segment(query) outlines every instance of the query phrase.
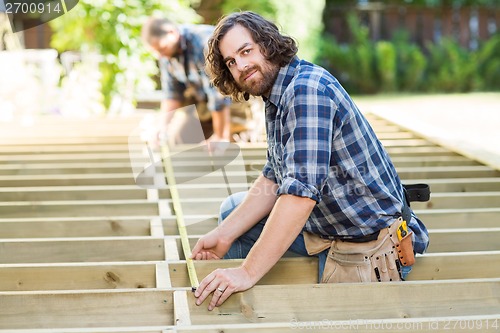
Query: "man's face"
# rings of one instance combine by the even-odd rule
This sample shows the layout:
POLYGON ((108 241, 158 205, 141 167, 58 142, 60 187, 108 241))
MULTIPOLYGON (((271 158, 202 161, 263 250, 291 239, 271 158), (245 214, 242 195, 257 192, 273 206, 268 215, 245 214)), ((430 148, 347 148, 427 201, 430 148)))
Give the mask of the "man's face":
POLYGON ((236 25, 230 29, 220 41, 219 48, 224 60, 234 79, 241 90, 255 96, 264 96, 268 97, 275 81, 279 70, 279 66, 272 63, 265 59, 261 52, 259 45, 255 43, 249 31, 244 27, 240 25, 236 25))
POLYGON ((174 56, 178 53, 180 45, 180 35, 178 30, 173 26, 169 25, 165 25, 164 28, 165 33, 162 37, 152 38, 150 41, 150 46, 161 56, 165 57, 170 58, 174 56))

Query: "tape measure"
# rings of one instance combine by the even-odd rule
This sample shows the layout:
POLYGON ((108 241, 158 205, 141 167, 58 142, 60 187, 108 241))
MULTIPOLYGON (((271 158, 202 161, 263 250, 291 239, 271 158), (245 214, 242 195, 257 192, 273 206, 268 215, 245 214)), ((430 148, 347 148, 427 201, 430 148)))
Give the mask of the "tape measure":
POLYGON ((399 226, 396 231, 397 233, 398 240, 401 241, 408 233, 407 224, 405 220, 403 220, 399 226))
POLYGON ((61 0, 61 5, 62 3, 63 10, 66 15, 67 12, 67 7, 65 1, 66 0, 61 0))
POLYGON ((170 156, 170 152, 167 142, 161 145, 162 161, 169 188, 174 210, 176 217, 179 234, 181 238, 181 243, 184 255, 186 259, 187 268, 192 290, 194 292, 199 285, 198 279, 193 261, 190 257, 191 255, 191 251, 186 230, 179 194, 177 190, 173 167, 170 156))

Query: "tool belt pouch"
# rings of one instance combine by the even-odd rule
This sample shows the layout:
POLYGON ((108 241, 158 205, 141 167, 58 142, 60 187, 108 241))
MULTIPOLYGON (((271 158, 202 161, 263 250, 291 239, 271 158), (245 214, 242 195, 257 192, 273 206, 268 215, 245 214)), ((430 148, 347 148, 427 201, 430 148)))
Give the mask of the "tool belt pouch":
POLYGON ((334 240, 329 251, 321 283, 369 282, 386 281, 401 281, 401 277, 399 268, 398 255, 394 244, 385 230, 379 236, 377 240, 364 243, 356 243, 334 240))
POLYGON ((412 236, 413 232, 409 232, 404 238, 402 238, 396 246, 400 263, 404 266, 412 266, 415 262, 415 258, 413 249, 412 236))

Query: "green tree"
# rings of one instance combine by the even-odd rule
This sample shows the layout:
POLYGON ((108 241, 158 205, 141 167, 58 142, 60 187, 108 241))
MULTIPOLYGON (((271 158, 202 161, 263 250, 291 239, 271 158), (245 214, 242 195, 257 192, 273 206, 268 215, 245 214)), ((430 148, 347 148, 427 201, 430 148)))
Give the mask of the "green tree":
POLYGON ((146 18, 151 15, 161 15, 166 16, 178 22, 195 22, 200 19, 191 6, 191 0, 171 0, 167 1, 159 0, 80 0, 77 6, 59 19, 49 22, 54 32, 50 45, 61 52, 71 50, 81 51, 83 53, 99 53, 102 57, 100 68, 102 75, 101 83, 105 106, 108 107, 114 97, 130 93, 131 87, 134 91, 142 85, 152 85, 151 76, 157 73, 157 65, 140 40, 140 33, 141 27, 146 18))
POLYGON ((299 43, 299 50, 298 55, 302 58, 310 61, 314 61, 317 55, 318 47, 323 29, 322 15, 325 5, 325 0, 292 1, 274 0, 224 0, 222 4, 223 13, 226 14, 241 10, 249 10, 257 13, 276 23, 282 30, 286 34, 294 38, 299 43))

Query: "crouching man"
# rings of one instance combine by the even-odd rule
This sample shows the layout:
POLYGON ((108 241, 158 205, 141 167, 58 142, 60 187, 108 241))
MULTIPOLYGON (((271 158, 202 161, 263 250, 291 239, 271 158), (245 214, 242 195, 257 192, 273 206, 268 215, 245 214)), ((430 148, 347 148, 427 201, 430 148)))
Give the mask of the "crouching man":
POLYGON ((298 58, 296 44, 292 38, 282 35, 273 23, 252 12, 242 12, 228 15, 219 22, 209 42, 207 68, 213 84, 223 93, 240 100, 252 95, 262 97, 264 101, 267 133, 267 160, 262 173, 247 192, 234 194, 225 200, 221 207, 219 226, 201 238, 193 249, 192 259, 246 258, 239 268, 216 270, 203 279, 195 293, 198 305, 212 294, 208 310, 221 305, 231 294, 251 288, 274 266, 287 250, 306 256, 317 256, 319 260, 319 281, 324 283, 339 282, 400 281, 408 274, 414 261, 414 252, 424 253, 429 241, 427 229, 407 205, 402 184, 387 153, 367 121, 338 81, 325 69, 298 58))

